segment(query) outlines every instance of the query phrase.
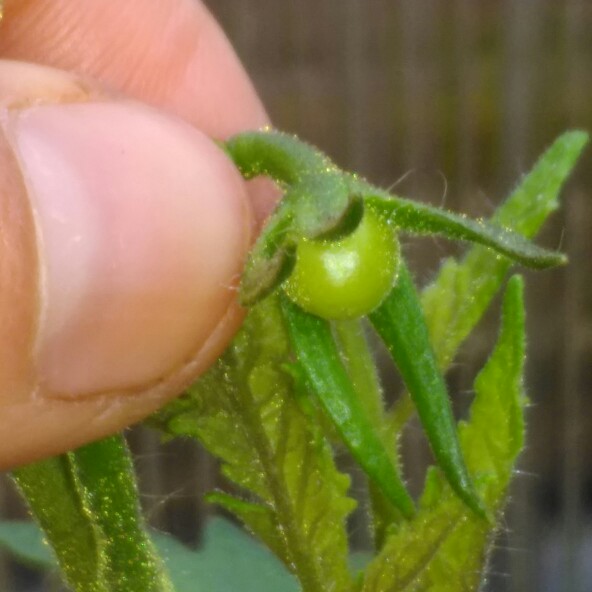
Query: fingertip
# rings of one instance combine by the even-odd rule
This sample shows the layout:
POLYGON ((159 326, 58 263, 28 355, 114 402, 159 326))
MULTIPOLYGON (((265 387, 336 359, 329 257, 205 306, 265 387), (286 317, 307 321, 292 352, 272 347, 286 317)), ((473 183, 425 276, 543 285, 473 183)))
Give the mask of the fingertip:
POLYGON ((12 112, 5 129, 20 162, 36 222, 42 283, 42 304, 37 344, 40 379, 48 393, 77 398, 114 391, 133 391, 160 380, 187 359, 206 340, 230 304, 247 246, 249 219, 244 188, 236 170, 211 140, 181 121, 134 103, 106 102, 35 107, 12 112))
POLYGON ((7 0, 3 21, 0 25, 0 55, 6 58, 35 62, 97 79, 108 86, 131 97, 174 113, 190 122, 211 137, 223 139, 246 129, 255 129, 268 124, 267 114, 251 82, 226 36, 203 3, 195 0, 167 0, 156 2, 141 0, 128 0, 124 3, 100 0, 7 0))
POLYGON ((93 92, 69 104, 59 92, 57 105, 50 98, 30 104, 17 100, 2 108, 0 120, 0 223, 5 244, 0 254, 1 301, 4 315, 0 314, 0 468, 61 452, 118 430, 152 412, 193 382, 220 354, 237 329, 243 314, 236 301, 237 285, 252 233, 251 210, 242 178, 230 160, 210 139, 182 120, 129 100, 93 100, 93 92))

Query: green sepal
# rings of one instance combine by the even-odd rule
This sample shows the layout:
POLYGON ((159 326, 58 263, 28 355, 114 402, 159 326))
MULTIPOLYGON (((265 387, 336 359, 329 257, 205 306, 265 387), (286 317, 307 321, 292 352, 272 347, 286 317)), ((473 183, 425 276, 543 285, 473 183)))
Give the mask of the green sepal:
POLYGON ((297 184, 304 175, 311 173, 322 174, 324 170, 336 168, 327 157, 312 146, 292 135, 277 131, 272 128, 267 128, 259 131, 250 131, 241 133, 232 137, 224 143, 223 147, 245 178, 250 179, 263 175, 268 176, 282 186, 297 184))
POLYGON ((562 253, 539 247, 522 236, 504 227, 482 220, 475 220, 418 202, 398 197, 382 192, 373 191, 365 197, 367 204, 387 217, 399 229, 422 235, 437 234, 452 240, 466 241, 485 246, 525 266, 540 269, 561 265, 567 262, 566 256, 562 253))
POLYGON ((359 201, 359 196, 350 195, 349 186, 341 170, 337 168, 327 156, 294 136, 270 130, 261 132, 247 132, 231 138, 225 146, 227 152, 246 179, 261 175, 267 175, 286 191, 281 204, 268 223, 275 227, 279 220, 288 219, 292 222, 290 232, 295 238, 318 238, 325 237, 339 230, 347 218, 351 208, 359 201))
POLYGON ((402 260, 397 284, 383 303, 369 315, 369 319, 384 342, 401 374, 414 403, 438 464, 457 495, 478 515, 486 518, 486 511, 468 474, 458 438, 456 426, 446 386, 430 342, 428 330, 417 292, 408 269, 402 260))
POLYGON ((361 218, 365 203, 390 219, 396 228, 419 234, 439 234, 453 240, 462 240, 484 245, 526 266, 537 268, 546 268, 566 263, 566 258, 563 254, 536 246, 525 238, 502 226, 475 220, 414 201, 391 195, 352 175, 348 175, 337 168, 327 156, 294 136, 268 129, 263 131, 242 133, 230 139, 223 147, 246 179, 262 175, 270 177, 284 190, 285 195, 261 233, 250 255, 241 281, 240 296, 242 305, 251 306, 272 292, 289 274, 293 266, 296 244, 303 239, 327 238, 332 239, 344 236, 354 229, 361 218))
POLYGON ((328 322, 305 312, 289 300, 286 296, 282 294, 281 305, 289 336, 299 363, 314 394, 327 414, 334 424, 353 456, 367 474, 380 488, 384 494, 407 518, 411 518, 415 511, 414 503, 407 490, 391 458, 360 401, 342 362, 328 322))
POLYGON ((271 235, 276 234, 275 223, 282 227, 284 220, 274 220, 274 226, 269 229, 265 229, 249 255, 241 278, 239 296, 240 303, 244 306, 252 306, 273 292, 291 273, 296 262, 296 243, 288 236, 276 235, 277 239, 271 235))
POLYGON ((246 179, 265 174, 275 181, 285 192, 282 200, 265 225, 248 259, 240 285, 240 300, 243 305, 251 306, 272 292, 289 274, 293 265, 295 246, 301 239, 336 239, 354 230, 363 215, 363 204, 359 195, 350 193, 344 174, 323 154, 295 137, 274 131, 244 133, 230 139, 224 147, 246 179))

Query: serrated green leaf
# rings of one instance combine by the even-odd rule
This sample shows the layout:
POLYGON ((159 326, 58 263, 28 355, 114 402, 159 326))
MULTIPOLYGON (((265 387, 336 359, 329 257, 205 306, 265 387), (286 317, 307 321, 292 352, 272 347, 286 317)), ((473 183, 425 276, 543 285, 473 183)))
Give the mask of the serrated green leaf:
POLYGON ((295 354, 312 392, 337 429, 353 456, 368 475, 390 501, 396 507, 407 517, 411 517, 415 510, 414 504, 398 472, 398 467, 384 443, 380 432, 375 429, 376 422, 372 420, 347 371, 334 338, 330 324, 325 320, 305 312, 285 296, 281 296, 281 306, 295 354))
MULTIPOLYGON (((483 247, 474 246, 460 263, 450 258, 444 263, 436 281, 423 291, 422 300, 433 346, 442 367, 448 367, 458 348, 477 323, 499 289, 512 263, 483 247)), ((561 135, 541 157, 508 198, 498 209, 492 219, 493 223, 515 231, 527 237, 534 237, 546 219, 558 207, 560 190, 571 172, 588 141, 588 134, 578 131, 572 131, 561 135)))
POLYGON ((289 348, 276 300, 272 297, 253 309, 233 345, 214 367, 182 398, 165 409, 153 420, 171 434, 195 436, 202 440, 207 448, 222 459, 224 474, 244 489, 244 500, 224 498, 224 505, 239 514, 249 527, 266 541, 300 580, 303 590, 313 592, 350 590, 351 581, 347 563, 348 551, 345 518, 356 504, 346 496, 350 478, 336 471, 331 450, 318 427, 300 403, 290 374, 284 370, 289 358, 289 348))
MULTIPOLYGON (((429 473, 417 517, 409 523, 401 525, 396 533, 390 536, 380 554, 368 567, 362 590, 366 592, 444 592, 475 591, 479 587, 487 556, 488 543, 492 536, 489 525, 476 517, 462 504, 438 470, 432 468, 429 473)), ((495 350, 475 381, 476 397, 471 408, 470 419, 459 427, 460 438, 467 465, 488 508, 493 513, 500 513, 516 457, 522 447, 524 427, 523 414, 525 399, 522 388, 522 375, 524 356, 524 314, 521 278, 515 277, 509 283, 504 300, 502 329, 495 350)))

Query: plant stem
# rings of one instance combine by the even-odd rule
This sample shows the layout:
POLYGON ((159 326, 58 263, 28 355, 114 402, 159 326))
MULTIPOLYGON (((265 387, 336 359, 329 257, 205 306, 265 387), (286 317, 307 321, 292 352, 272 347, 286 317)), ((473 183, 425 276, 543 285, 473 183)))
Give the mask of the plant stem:
POLYGON ((138 492, 130 453, 122 436, 115 436, 91 444, 69 454, 71 461, 86 492, 88 506, 94 520, 104 535, 104 543, 103 552, 106 559, 106 578, 111 592, 172 592, 173 588, 145 528, 138 501, 138 492))
POLYGON ((266 175, 282 185, 293 185, 299 183, 303 176, 322 176, 328 171, 339 171, 328 157, 313 147, 294 136, 270 129, 266 131, 241 133, 229 139, 224 146, 243 176, 248 179, 261 175, 266 175))
POLYGON ((359 400, 363 403, 369 418, 375 425, 378 432, 384 429, 383 393, 375 363, 369 348, 363 324, 360 320, 346 320, 342 321, 334 321, 332 325, 349 375, 358 395, 359 400))
MULTIPOLYGON (((301 533, 301 527, 295 514, 292 502, 286 491, 286 486, 282 477, 279 473, 274 458, 275 454, 271 446, 261 419, 256 402, 252 399, 246 407, 233 397, 230 402, 236 407, 237 413, 244 415, 249 429, 248 438, 256 451, 261 464, 261 469, 273 500, 275 520, 275 528, 283 542, 285 558, 289 558, 292 570, 300 582, 303 592, 323 592, 328 590, 311 555, 315 550, 310 549, 301 533)), ((250 394, 248 387, 243 394, 250 394)))
POLYGON ((29 504, 32 514, 41 527, 55 554, 66 581, 77 592, 174 592, 145 527, 138 501, 138 494, 130 453, 122 436, 115 436, 89 445, 70 453, 18 469, 13 474, 14 479, 29 504))
MULTIPOLYGON (((364 406, 369 418, 374 425, 375 432, 382 440, 386 451, 391 457, 393 464, 401 471, 399 459, 397 452, 397 432, 392 431, 388 415, 384 413, 383 392, 373 355, 370 349, 362 321, 358 320, 333 321, 334 331, 349 374, 360 400, 364 406)), ((401 513, 397 510, 374 482, 370 480, 368 486, 370 497, 370 507, 372 515, 371 526, 375 549, 381 548, 386 536, 388 527, 402 520, 401 513)))
POLYGON ((17 469, 12 473, 12 477, 28 503, 31 513, 42 529, 47 541, 52 548, 67 584, 74 590, 88 592, 110 592, 103 580, 105 565, 102 549, 102 539, 100 531, 90 518, 85 495, 70 461, 69 455, 63 455, 17 469))

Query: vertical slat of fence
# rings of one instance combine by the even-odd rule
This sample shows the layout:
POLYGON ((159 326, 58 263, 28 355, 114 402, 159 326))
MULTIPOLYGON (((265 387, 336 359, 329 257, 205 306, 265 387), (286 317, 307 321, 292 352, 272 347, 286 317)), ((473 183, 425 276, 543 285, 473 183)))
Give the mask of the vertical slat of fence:
POLYGON ((511 182, 524 171, 532 132, 533 108, 533 93, 535 89, 535 77, 540 68, 540 56, 536 55, 537 43, 537 31, 544 13, 545 0, 506 0, 505 6, 500 23, 504 46, 504 67, 500 89, 500 101, 503 108, 501 126, 502 135, 500 139, 502 167, 500 173, 503 181, 511 182))
POLYGON ((435 138, 436 75, 437 62, 432 51, 436 45, 435 40, 439 2, 435 0, 402 0, 400 4, 399 25, 398 33, 402 43, 402 53, 401 90, 403 94, 404 108, 405 130, 402 142, 406 155, 408 168, 429 169, 433 164, 435 138))
POLYGON ((190 483, 195 485, 192 491, 195 501, 195 519, 198 526, 198 531, 194 533, 192 543, 202 540, 203 530, 207 522, 208 516, 215 513, 215 510, 205 499, 206 494, 210 493, 218 486, 219 478, 219 465, 216 459, 214 458, 200 445, 196 450, 195 457, 196 461, 191 468, 190 479, 190 483))
MULTIPOLYGON (((292 114, 293 118, 292 124, 296 130, 301 129, 313 113, 309 97, 315 92, 309 85, 314 77, 314 66, 312 72, 308 69, 312 66, 307 61, 305 57, 311 49, 307 47, 307 37, 306 33, 307 21, 306 15, 311 8, 310 3, 306 7, 303 2, 289 2, 284 4, 282 9, 285 15, 282 20, 284 24, 284 32, 288 34, 290 63, 287 67, 291 71, 289 76, 292 98, 294 105, 292 114)), ((317 13, 308 15, 313 18, 318 19, 317 13)), ((323 38, 318 42, 323 44, 323 38)))
POLYGON ((162 506, 162 497, 167 490, 167 485, 163 474, 161 460, 162 453, 159 436, 153 431, 140 427, 131 433, 130 442, 133 446, 142 496, 142 506, 150 524, 154 527, 160 529, 166 528, 161 512, 162 506))
POLYGON ((577 191, 573 191, 566 200, 566 226, 569 230, 566 236, 564 248, 570 257, 570 267, 565 271, 562 310, 564 333, 562 360, 561 398, 563 410, 562 432, 563 452, 561 477, 562 538, 563 551, 560 571, 564 579, 561 592, 588 592, 590 583, 586 586, 582 579, 581 551, 583 542, 583 509, 582 505, 584 460, 582 453, 582 397, 579 375, 581 368, 580 358, 582 347, 582 295, 586 279, 582 273, 588 254, 583 251, 589 239, 589 229, 582 226, 583 196, 577 191))
MULTIPOLYGON (((501 78, 501 94, 499 98, 502 106, 501 136, 499 140, 501 167, 499 178, 506 187, 526 170, 532 144, 537 74, 541 72, 543 56, 537 53, 545 2, 537 0, 507 0, 502 15, 502 20, 504 35, 503 74, 501 78)), ((509 513, 510 531, 508 535, 510 564, 509 589, 516 592, 535 592, 534 582, 537 571, 537 541, 533 538, 537 517, 534 501, 533 480, 527 477, 518 477, 512 486, 512 501, 509 513)), ((531 359, 540 359, 537 351, 537 343, 530 339, 529 344, 529 355, 531 359)), ((528 464, 529 456, 525 454, 521 462, 522 467, 528 464)), ((531 413, 531 420, 536 420, 536 415, 531 413)))
POLYGON ((474 188, 475 176, 475 158, 477 150, 476 139, 478 110, 479 106, 476 100, 479 83, 478 60, 476 53, 476 41, 478 13, 478 6, 471 0, 454 0, 454 13, 452 21, 454 29, 454 55, 455 73, 454 86, 457 94, 456 101, 457 108, 456 117, 456 137, 457 167, 455 172, 459 194, 459 209, 464 212, 470 207, 475 198, 474 188))
POLYGON ((370 23, 375 17, 373 10, 365 0, 344 0, 343 5, 342 31, 344 43, 343 59, 345 80, 345 120, 348 167, 366 174, 368 166, 368 162, 372 154, 368 96, 372 82, 369 77, 369 65, 368 57, 375 60, 375 56, 367 56, 367 39, 370 23))
POLYGON ((163 477, 167 485, 168 499, 161 499, 160 503, 164 505, 163 516, 167 530, 172 533, 186 544, 194 545, 200 541, 202 531, 209 509, 203 498, 204 494, 214 488, 214 475, 209 457, 193 439, 176 439, 167 444, 162 451, 163 477))
MULTIPOLYGON (((563 437, 562 504, 562 538, 564 553, 561 571, 565 577, 562 592, 585 592, 590 589, 591 582, 585 582, 582 577, 583 570, 581 550, 583 542, 583 479, 586 462, 583 453, 583 406, 581 386, 579 376, 582 369, 583 335, 585 313, 582 299, 586 290, 586 267, 590 244, 589 228, 585 228, 584 195, 576 189, 566 201, 566 226, 568 230, 565 247, 570 257, 570 266, 566 269, 563 297, 563 317, 564 337, 562 363, 561 397, 564 411, 563 424, 563 437)), ((591 8, 582 0, 569 0, 566 4, 566 40, 567 104, 568 116, 572 123, 580 124, 586 117, 585 108, 589 109, 590 94, 586 97, 585 92, 590 90, 590 64, 586 62, 586 52, 589 52, 590 32, 586 17, 591 8)))
POLYGON ((256 37, 258 26, 257 21, 259 17, 248 0, 235 0, 225 10, 231 14, 231 18, 227 19, 229 21, 231 29, 227 29, 227 32, 240 57, 244 60, 249 60, 256 37))

